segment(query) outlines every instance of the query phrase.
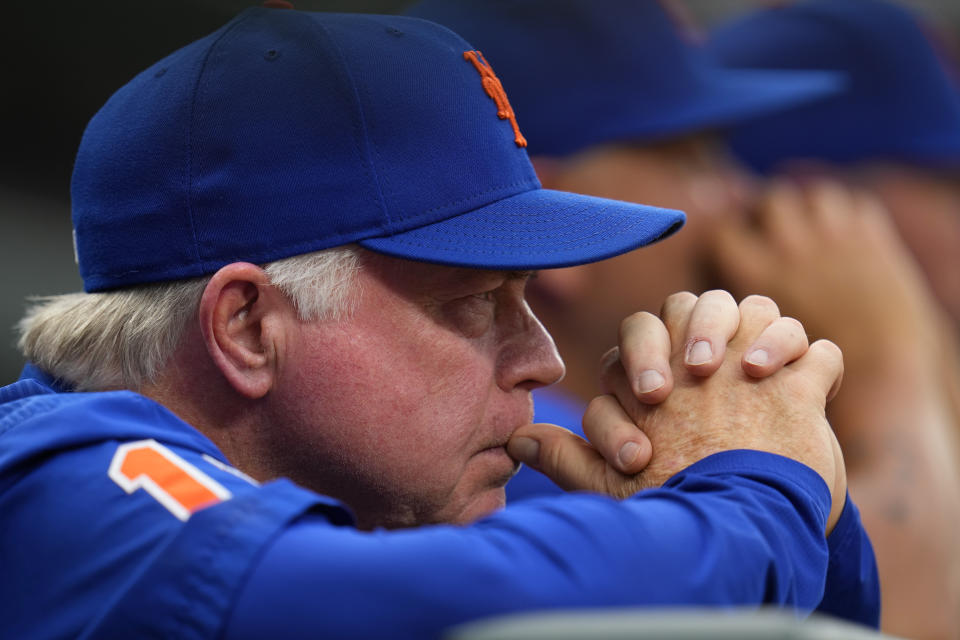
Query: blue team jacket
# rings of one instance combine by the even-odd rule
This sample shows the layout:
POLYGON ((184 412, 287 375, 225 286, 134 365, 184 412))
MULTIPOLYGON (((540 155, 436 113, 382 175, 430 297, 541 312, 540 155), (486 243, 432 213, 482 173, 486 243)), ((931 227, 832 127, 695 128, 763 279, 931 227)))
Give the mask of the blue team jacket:
MULTIPOLYGON (((831 499, 825 483, 808 467, 781 457, 753 451, 717 453, 676 475, 665 486, 622 501, 585 493, 528 500, 466 527, 436 526, 397 532, 355 530, 350 512, 340 503, 282 480, 258 486, 231 467, 212 442, 157 403, 132 392, 70 393, 30 367, 21 380, 0 390, 0 638, 160 638, 437 637, 452 625, 502 613, 560 608, 669 605, 750 606, 774 602, 805 616, 823 599, 828 566, 835 563, 822 532, 831 499)), ((857 607, 877 607, 876 572, 867 540, 849 534, 847 572, 836 585, 859 599, 857 607)), ((861 532, 854 509, 836 527, 861 532)))
MULTIPOLYGON (((880 608, 879 581, 875 558, 868 536, 861 523, 857 508, 847 494, 845 507, 828 540, 830 559, 823 598, 816 611, 875 628, 879 628, 880 608)), ((580 400, 557 387, 547 387, 534 391, 535 421, 560 425, 583 437, 581 419, 586 408, 580 400)), ((564 494, 562 490, 545 476, 523 466, 506 487, 508 504, 514 504, 535 497, 564 494)))

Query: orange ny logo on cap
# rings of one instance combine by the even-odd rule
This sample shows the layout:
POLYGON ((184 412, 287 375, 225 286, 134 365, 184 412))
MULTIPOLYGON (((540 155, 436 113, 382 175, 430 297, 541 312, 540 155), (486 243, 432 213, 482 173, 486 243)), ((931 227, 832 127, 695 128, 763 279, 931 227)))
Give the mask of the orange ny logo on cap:
POLYGON ((494 100, 497 107, 497 114, 500 119, 509 119, 515 135, 514 141, 518 147, 527 147, 527 142, 520 131, 514 112, 508 100, 502 84, 480 51, 466 51, 463 55, 465 59, 471 62, 481 76, 483 88, 489 97, 494 100))

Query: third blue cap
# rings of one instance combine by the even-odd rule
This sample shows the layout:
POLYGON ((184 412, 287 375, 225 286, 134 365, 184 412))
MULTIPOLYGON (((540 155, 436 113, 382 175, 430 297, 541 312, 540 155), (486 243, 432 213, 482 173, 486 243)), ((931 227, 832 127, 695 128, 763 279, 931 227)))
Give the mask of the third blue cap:
POLYGON ((840 71, 850 76, 846 90, 821 102, 809 104, 745 124, 735 131, 731 141, 737 154, 759 171, 771 170, 781 160, 804 158, 844 163, 875 159, 895 160, 938 165, 960 165, 960 87, 957 78, 918 15, 907 8, 878 0, 814 0, 751 12, 718 28, 711 37, 710 48, 727 66, 776 69, 816 69, 840 71))

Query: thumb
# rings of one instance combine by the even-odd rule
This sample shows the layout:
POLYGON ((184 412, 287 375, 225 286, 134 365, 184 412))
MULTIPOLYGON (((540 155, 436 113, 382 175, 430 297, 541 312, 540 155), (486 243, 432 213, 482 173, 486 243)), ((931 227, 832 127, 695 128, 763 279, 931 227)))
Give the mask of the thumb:
POLYGON ((543 423, 526 425, 516 430, 507 444, 507 451, 513 458, 544 474, 564 490, 602 491, 603 469, 605 462, 601 454, 583 438, 561 427, 543 423))
POLYGON ((818 387, 824 394, 825 401, 831 400, 837 393, 843 378, 844 368, 842 352, 832 341, 821 339, 813 343, 805 354, 789 366, 794 370, 806 374, 818 387))
MULTIPOLYGON (((624 475, 606 462, 602 454, 587 441, 574 433, 553 424, 528 424, 517 429, 507 444, 507 451, 515 459, 544 474, 564 490, 571 491, 588 491, 606 493, 621 497, 635 493, 635 476, 624 475)), ((651 451, 649 443, 645 438, 641 440, 641 448, 646 448, 637 456, 642 465, 649 459, 651 451)))

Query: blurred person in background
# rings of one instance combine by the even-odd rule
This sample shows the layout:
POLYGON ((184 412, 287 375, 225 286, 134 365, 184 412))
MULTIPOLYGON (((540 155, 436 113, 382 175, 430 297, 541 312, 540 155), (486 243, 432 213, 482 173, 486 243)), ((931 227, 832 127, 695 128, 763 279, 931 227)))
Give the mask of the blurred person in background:
MULTIPOLYGON (((561 384, 535 392, 537 420, 561 424, 578 433, 584 405, 597 391, 594 352, 616 332, 625 308, 655 309, 664 292, 685 289, 698 293, 719 285, 733 287, 738 296, 756 288, 784 303, 784 311, 807 324, 824 318, 817 334, 852 345, 850 336, 862 337, 873 349, 866 363, 857 352, 848 364, 846 382, 855 388, 830 413, 858 480, 850 485, 864 495, 868 531, 882 539, 876 550, 884 572, 885 625, 889 631, 937 637, 927 630, 954 629, 949 613, 957 611, 957 557, 955 523, 958 519, 955 436, 942 384, 945 368, 934 364, 947 350, 937 341, 938 310, 918 267, 882 213, 882 206, 856 186, 817 176, 796 185, 765 185, 734 161, 721 134, 727 129, 845 99, 849 78, 841 67, 799 64, 773 69, 722 68, 713 50, 700 47, 673 4, 650 2, 421 2, 410 11, 459 31, 484 52, 508 90, 541 182, 554 188, 680 208, 689 213, 686 231, 656 247, 593 265, 541 273, 531 286, 531 304, 554 336, 569 368, 561 384), (780 238, 763 238, 743 247, 716 241, 751 229, 756 219, 784 222, 780 238), (782 263, 783 249, 762 242, 800 243, 804 264, 782 263), (788 221, 832 221, 832 235, 820 238, 788 221), (796 281, 789 292, 772 285, 796 281)), ((525 468, 507 486, 509 501, 560 490, 548 480, 525 468)), ((664 381, 657 371, 634 380, 638 391, 654 389, 664 381)), ((707 345, 692 340, 687 346, 688 363, 703 359, 707 345)), ((799 132, 797 138, 818 137, 828 143, 836 133, 799 132)), ((633 451, 622 452, 622 463, 629 464, 633 451)))
MULTIPOLYGON (((753 192, 750 176, 733 160, 716 131, 731 124, 831 95, 842 87, 842 73, 724 70, 709 58, 676 6, 651 0, 593 3, 585 0, 481 1, 452 2, 431 0, 415 4, 407 13, 446 25, 475 44, 494 67, 509 94, 540 181, 550 188, 681 209, 689 215, 684 232, 643 252, 634 252, 593 266, 543 271, 530 286, 531 303, 553 334, 568 370, 561 384, 535 392, 537 420, 563 425, 579 432, 584 406, 597 393, 596 357, 617 334, 621 319, 637 309, 656 312, 667 294, 683 290, 701 293, 718 285, 706 251, 718 225, 743 214, 753 192)), ((560 490, 542 475, 524 469, 508 486, 509 500, 560 490)), ((648 392, 664 381, 658 372, 639 383, 648 392)), ((700 358, 701 343, 691 357, 700 358)))
POLYGON ((801 319, 814 336, 829 335, 845 351, 845 389, 827 411, 847 460, 851 493, 863 508, 865 523, 876 547, 884 595, 883 630, 916 638, 960 638, 960 430, 960 367, 956 342, 960 310, 960 86, 934 30, 904 6, 868 0, 818 0, 752 12, 719 27, 712 36, 709 49, 730 68, 815 69, 845 72, 850 80, 844 93, 742 124, 730 136, 736 154, 759 172, 790 177, 780 184, 781 202, 751 221, 732 221, 717 236, 717 258, 727 285, 735 291, 758 291, 775 297, 784 313, 801 319), (794 185, 825 176, 838 181, 813 207, 794 185), (838 182, 869 192, 853 197, 838 182))

